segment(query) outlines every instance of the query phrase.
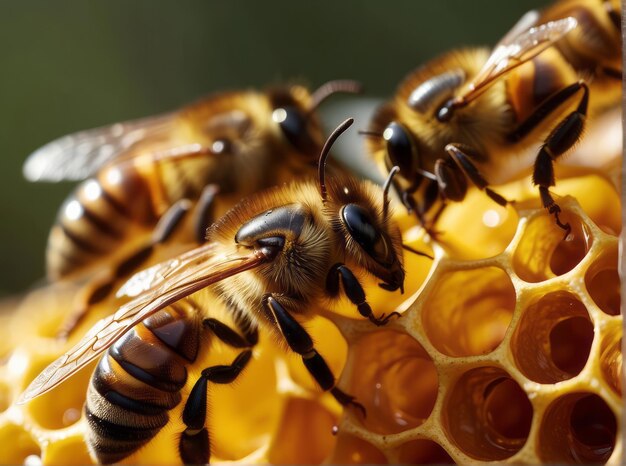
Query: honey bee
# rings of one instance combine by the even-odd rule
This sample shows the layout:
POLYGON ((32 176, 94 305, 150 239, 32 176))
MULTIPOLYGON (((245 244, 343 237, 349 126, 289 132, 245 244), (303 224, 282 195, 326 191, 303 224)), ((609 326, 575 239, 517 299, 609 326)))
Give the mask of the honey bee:
POLYGON ((194 384, 185 402, 182 417, 185 428, 179 439, 178 450, 184 463, 206 463, 209 459, 209 436, 206 424, 208 383, 231 383, 250 361, 260 326, 264 326, 302 358, 303 363, 322 389, 331 393, 341 404, 363 409, 354 398, 336 387, 334 376, 301 322, 339 297, 342 291, 361 314, 376 325, 385 325, 395 313, 375 317, 357 276, 372 276, 380 280, 379 286, 388 291, 403 290, 404 277, 401 235, 387 208, 387 182, 382 192, 373 184, 340 174, 326 181, 324 171, 325 161, 333 141, 353 123, 350 118, 335 130, 322 149, 319 165, 319 181, 300 182, 273 188, 240 203, 209 228, 205 244, 136 274, 121 286, 116 295, 132 298, 114 313, 98 322, 78 344, 44 370, 21 395, 21 403, 47 392, 105 352, 91 379, 85 408, 89 447, 98 461, 109 463, 119 461, 149 441, 168 421, 168 411, 181 402, 181 391, 187 380, 187 368, 206 347, 201 335, 206 329, 228 345, 243 349, 230 365, 208 367, 194 384), (238 331, 204 314, 210 299, 222 301, 232 312, 238 331))
POLYGON ((555 183, 554 163, 570 150, 581 137, 587 119, 618 106, 621 101, 621 35, 619 2, 614 1, 588 0, 563 0, 541 13, 534 11, 525 14, 491 52, 485 49, 464 49, 452 51, 429 62, 408 76, 400 86, 394 99, 377 110, 366 132, 368 149, 384 172, 397 165, 401 170, 394 184, 406 208, 430 231, 448 201, 461 201, 466 197, 469 181, 501 206, 509 201, 488 186, 506 182, 529 172, 532 165, 532 181, 538 188, 542 204, 554 217, 557 224, 569 233, 570 227, 559 218, 560 209, 549 190, 555 183), (537 150, 537 141, 543 141, 537 150))
POLYGON ((355 81, 339 80, 327 83, 311 94, 301 85, 272 89, 264 93, 252 91, 218 93, 172 113, 80 132, 50 142, 30 155, 24 166, 24 176, 31 181, 84 180, 63 204, 49 236, 47 250, 47 274, 50 279, 60 279, 88 270, 105 259, 126 257, 134 247, 129 239, 137 237, 137 231, 150 231, 166 211, 180 198, 197 199, 206 185, 214 186, 207 201, 217 216, 233 206, 243 197, 268 187, 313 173, 323 138, 315 109, 327 98, 337 92, 358 92, 359 86, 355 81))

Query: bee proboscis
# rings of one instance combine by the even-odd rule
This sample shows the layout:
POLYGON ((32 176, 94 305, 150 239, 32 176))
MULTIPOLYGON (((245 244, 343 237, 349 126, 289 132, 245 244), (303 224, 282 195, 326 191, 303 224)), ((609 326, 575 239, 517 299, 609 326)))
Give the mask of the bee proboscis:
POLYGON ((388 291, 403 290, 404 277, 401 236, 387 209, 387 193, 370 183, 340 174, 327 180, 324 175, 325 160, 332 141, 353 122, 347 119, 331 136, 322 150, 319 166, 319 181, 302 182, 271 189, 240 203, 209 229, 207 244, 135 274, 118 291, 118 295, 133 298, 95 325, 78 344, 44 370, 23 393, 20 402, 25 402, 50 390, 103 354, 90 383, 85 412, 89 427, 89 447, 100 462, 119 461, 150 440, 168 421, 167 412, 181 401, 180 391, 187 381, 185 366, 194 361, 201 348, 198 335, 204 329, 231 346, 243 349, 230 366, 207 367, 193 386, 185 403, 182 419, 185 426, 179 441, 179 453, 185 463, 206 463, 209 458, 209 437, 206 425, 207 383, 231 383, 250 360, 259 325, 265 326, 301 357, 305 366, 323 390, 327 390, 343 405, 362 406, 335 385, 335 377, 300 322, 343 293, 362 315, 376 325, 384 325, 395 313, 375 317, 356 274, 373 276, 380 280, 379 286, 388 291), (231 310, 238 328, 234 330, 215 319, 205 318, 201 306, 184 307, 185 301, 210 303, 202 293, 211 293, 231 310))

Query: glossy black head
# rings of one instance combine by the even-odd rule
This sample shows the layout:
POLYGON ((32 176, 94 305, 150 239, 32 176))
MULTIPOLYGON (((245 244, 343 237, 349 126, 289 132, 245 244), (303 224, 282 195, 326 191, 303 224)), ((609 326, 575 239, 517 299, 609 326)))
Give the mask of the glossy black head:
POLYGON ((318 155, 322 145, 322 136, 319 122, 315 114, 319 105, 332 95, 339 93, 358 93, 361 89, 360 83, 349 80, 338 80, 327 82, 310 95, 303 87, 293 86, 287 90, 282 89, 274 90, 269 93, 272 106, 272 119, 280 128, 283 135, 290 145, 302 154, 313 157, 318 155))
POLYGON ((415 175, 419 167, 420 161, 417 145, 410 131, 403 125, 395 121, 391 121, 384 130, 382 136, 386 143, 386 160, 387 168, 390 169, 394 166, 398 166, 400 170, 400 175, 407 179, 412 179, 415 175))

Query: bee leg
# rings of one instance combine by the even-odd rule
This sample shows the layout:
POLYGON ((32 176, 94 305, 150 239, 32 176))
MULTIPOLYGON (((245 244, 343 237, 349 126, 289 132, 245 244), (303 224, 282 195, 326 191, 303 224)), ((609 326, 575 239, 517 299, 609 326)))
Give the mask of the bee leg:
POLYGON ((57 338, 64 340, 70 337, 72 333, 82 322, 88 314, 91 307, 108 297, 116 281, 130 274, 145 262, 152 254, 155 246, 166 241, 180 224, 185 215, 190 209, 191 205, 190 201, 183 199, 174 204, 161 218, 154 229, 150 242, 120 262, 113 268, 89 281, 78 293, 73 310, 70 315, 63 323, 57 334, 57 338))
POLYGON ((567 115, 560 122, 549 134, 540 149, 534 164, 533 175, 533 183, 538 186, 542 203, 549 213, 553 215, 558 226, 566 231, 566 237, 572 229, 568 223, 563 223, 559 217, 561 210, 549 191, 549 187, 555 186, 554 161, 566 152, 578 141, 582 134, 587 112, 589 91, 586 83, 581 80, 562 89, 545 100, 509 137, 514 141, 520 139, 526 135, 555 110, 582 90, 582 95, 576 109, 567 115))
POLYGON ((214 212, 215 202, 215 197, 219 192, 219 186, 215 184, 212 184, 205 187, 200 196, 197 204, 198 206, 194 221, 194 229, 196 241, 199 244, 203 244, 206 240, 206 233, 208 228, 214 222, 215 216, 214 212))
POLYGON ((365 293, 361 285, 358 280, 349 268, 343 264, 339 263, 330 268, 326 281, 326 288, 331 296, 336 296, 339 291, 339 282, 341 282, 346 295, 352 303, 356 305, 358 310, 361 315, 367 318, 374 324, 378 326, 382 326, 387 324, 390 318, 401 315, 397 312, 393 312, 386 316, 384 314, 379 318, 375 317, 370 306, 367 302, 365 293))
POLYGON ((335 377, 323 358, 317 351, 310 336, 297 320, 288 312, 278 300, 280 298, 267 293, 263 299, 264 306, 268 309, 291 350, 300 355, 306 368, 320 386, 325 391, 329 391, 338 402, 343 406, 351 405, 358 409, 365 417, 365 408, 359 403, 355 401, 355 397, 344 392, 335 386, 335 377))
POLYGON ((185 404, 182 415, 182 420, 186 427, 179 440, 179 451, 182 461, 186 464, 205 464, 209 462, 210 456, 210 446, 209 433, 206 427, 207 407, 207 393, 208 383, 228 384, 233 382, 243 370, 251 358, 252 354, 251 350, 247 350, 240 353, 235 359, 231 365, 220 365, 212 366, 203 370, 200 377, 194 385, 185 404))
POLYGON ((256 327, 252 327, 243 332, 245 336, 243 337, 238 333, 227 325, 214 318, 208 318, 203 320, 203 326, 209 329, 223 342, 234 348, 249 348, 254 346, 258 341, 258 332, 256 327))
POLYGON ((472 183, 480 190, 485 192, 493 201, 502 206, 505 206, 511 202, 489 188, 488 183, 482 175, 471 159, 479 158, 472 154, 473 151, 467 146, 455 143, 451 143, 446 146, 445 149, 458 166, 472 183))

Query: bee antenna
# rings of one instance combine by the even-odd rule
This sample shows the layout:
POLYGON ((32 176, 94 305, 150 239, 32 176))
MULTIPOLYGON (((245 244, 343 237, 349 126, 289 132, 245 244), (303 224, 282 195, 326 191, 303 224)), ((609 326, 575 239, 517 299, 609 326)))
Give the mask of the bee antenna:
POLYGON ((323 201, 325 202, 327 198, 327 192, 325 182, 325 168, 327 159, 332 146, 339 136, 349 128, 354 122, 354 118, 348 118, 339 125, 331 134, 326 141, 321 151, 318 164, 318 169, 320 193, 323 201))
POLYGON ((313 113, 322 102, 332 95, 340 92, 354 94, 359 94, 363 92, 363 87, 360 82, 352 80, 333 80, 321 85, 311 96, 311 103, 307 111, 307 116, 313 113))
POLYGON ((434 260, 434 259, 435 258, 428 254, 417 250, 405 244, 402 244, 402 248, 408 251, 421 256, 434 260))
POLYGON ((394 166, 390 171, 388 176, 383 186, 383 218, 387 218, 388 210, 389 200, 388 196, 393 177, 401 170, 398 166, 394 166))

